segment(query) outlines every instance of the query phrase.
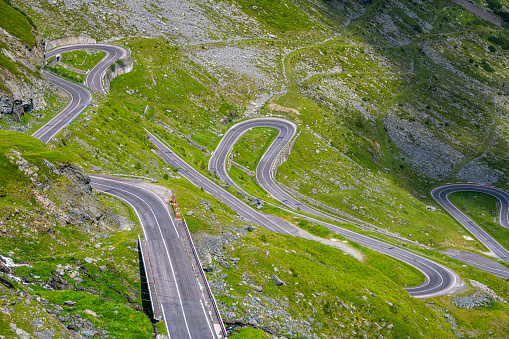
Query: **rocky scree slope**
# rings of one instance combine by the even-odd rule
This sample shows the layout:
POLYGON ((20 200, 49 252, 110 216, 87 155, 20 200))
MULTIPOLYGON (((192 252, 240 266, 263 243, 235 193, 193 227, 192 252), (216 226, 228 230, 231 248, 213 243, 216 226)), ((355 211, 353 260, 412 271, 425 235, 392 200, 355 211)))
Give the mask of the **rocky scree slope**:
POLYGON ((44 57, 43 40, 38 34, 34 27, 30 24, 26 16, 2 0, 0 6, 0 11, 2 18, 0 22, 0 118, 5 118, 12 122, 20 122, 25 113, 42 111, 47 105, 47 96, 50 88, 50 84, 45 77, 43 69, 45 62, 44 57))
POLYGON ((138 225, 134 216, 128 207, 108 197, 99 195, 92 190, 89 177, 81 168, 71 163, 69 158, 49 149, 41 142, 23 134, 2 131, 0 135, 1 144, 0 149, 0 239, 0 333, 9 337, 25 337, 50 338, 54 336, 66 338, 81 338, 122 336, 127 330, 134 338, 152 338, 157 332, 144 312, 148 310, 141 286, 140 266, 137 244, 138 225), (119 321, 119 317, 129 319, 129 323, 119 321))

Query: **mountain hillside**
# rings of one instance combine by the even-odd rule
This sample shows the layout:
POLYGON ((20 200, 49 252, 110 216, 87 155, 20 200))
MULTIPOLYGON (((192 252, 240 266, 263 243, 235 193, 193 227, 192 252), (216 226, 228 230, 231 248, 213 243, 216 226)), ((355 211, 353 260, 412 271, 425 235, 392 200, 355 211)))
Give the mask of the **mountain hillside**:
MULTIPOLYGON (((338 338, 505 337, 509 331, 508 310, 509 282, 445 255, 459 250, 504 264, 432 199, 429 191, 444 182, 471 181, 509 189, 509 114, 509 0, 283 0, 279 1, 215 0, 124 0, 120 1, 16 0, 0 3, 0 71, 0 127, 1 149, 0 204, 0 249, 3 271, 0 289, 0 334, 23 337, 20 329, 36 337, 44 330, 68 338, 165 338, 164 323, 151 320, 136 241, 141 232, 137 218, 126 204, 90 189, 87 173, 120 174, 150 178, 163 189, 173 189, 181 206, 231 338, 338 338), (419 253, 457 271, 465 285, 453 295, 422 299, 413 298, 402 288, 421 284, 426 278, 413 267, 348 241, 325 228, 289 213, 259 186, 252 172, 276 135, 275 130, 257 127, 244 135, 233 149, 233 162, 229 174, 246 192, 238 193, 207 170, 208 161, 227 129, 245 118, 279 116, 298 124, 298 135, 288 160, 280 166, 275 179, 288 191, 320 209, 341 216, 345 222, 337 225, 419 253), (46 146, 28 136, 67 104, 67 96, 47 83, 44 68, 80 83, 104 54, 88 51, 64 53, 59 62, 45 63, 42 50, 49 41, 68 36, 90 37, 98 42, 123 44, 133 54, 134 70, 112 80, 109 94, 95 94, 92 104, 46 146), (282 218, 307 233, 306 239, 280 235, 259 228, 240 217, 224 203, 192 185, 164 160, 147 138, 147 131, 157 134, 188 164, 262 212, 282 218), (20 317, 27 312, 37 312, 41 316, 20 317)), ((506 238, 507 230, 494 221, 500 205, 483 195, 455 194, 452 202, 499 239, 506 238)))
POLYGON ((24 12, 7 1, 0 1, 0 11, 2 18, 0 37, 0 110, 0 126, 5 129, 10 129, 22 132, 32 129, 33 125, 48 121, 45 109, 51 107, 49 110, 53 110, 58 107, 57 103, 64 94, 51 87, 43 71, 44 63, 44 41, 37 31, 35 24, 24 12), (25 116, 28 112, 31 116, 25 116))

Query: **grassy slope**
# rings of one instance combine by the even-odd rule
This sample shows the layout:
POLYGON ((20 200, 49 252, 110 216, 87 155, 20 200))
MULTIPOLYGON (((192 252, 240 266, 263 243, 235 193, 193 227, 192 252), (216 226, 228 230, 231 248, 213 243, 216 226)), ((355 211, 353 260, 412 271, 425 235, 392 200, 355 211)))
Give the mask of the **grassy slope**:
MULTIPOLYGON (((131 44, 136 60, 135 71, 114 81, 112 88, 113 98, 109 98, 96 111, 91 113, 92 120, 80 119, 87 127, 75 125, 69 129, 81 140, 73 139, 65 145, 57 145, 59 151, 78 155, 84 165, 96 164, 104 168, 162 177, 164 164, 150 152, 151 147, 144 139, 144 131, 139 127, 140 115, 148 101, 152 104, 147 117, 155 117, 169 122, 186 133, 197 129, 202 137, 194 139, 213 149, 218 140, 215 133, 227 127, 218 124, 218 119, 230 106, 239 107, 251 97, 247 93, 249 82, 240 90, 233 85, 234 91, 222 90, 219 96, 211 92, 218 80, 185 57, 188 51, 161 40, 132 40, 131 44), (139 90, 133 95, 124 92, 128 90, 139 90), (125 124, 132 126, 131 130, 125 131, 125 124), (90 147, 86 147, 81 141, 85 141, 90 147)), ((349 198, 355 201, 338 206, 362 218, 370 213, 378 218, 380 214, 383 223, 402 231, 404 235, 411 233, 423 242, 430 241, 426 233, 430 227, 436 227, 436 235, 432 235, 431 240, 438 243, 447 235, 454 235, 453 242, 460 243, 462 231, 454 227, 450 218, 425 212, 424 205, 413 198, 407 196, 408 184, 411 188, 424 189, 425 185, 417 180, 413 183, 403 161, 391 158, 387 153, 382 159, 382 164, 394 171, 389 174, 377 174, 381 166, 374 162, 367 149, 374 146, 372 139, 380 134, 379 143, 386 142, 387 149, 394 148, 379 129, 374 129, 366 119, 358 119, 354 110, 343 119, 326 113, 327 109, 292 89, 279 103, 301 110, 302 119, 327 139, 335 135, 333 153, 346 164, 337 173, 352 173, 358 167, 356 163, 373 171, 369 181, 383 180, 377 198, 354 192, 349 198), (410 225, 406 224, 403 217, 396 219, 399 226, 392 226, 392 218, 386 217, 385 213, 397 213, 399 203, 405 204, 403 210, 412 217, 406 217, 410 225), (371 211, 362 213, 352 208, 363 203, 370 205, 371 211), (336 148, 354 160, 347 160, 336 148), (378 204, 372 204, 375 199, 383 200, 378 204), (424 222, 425 218, 431 218, 431 223, 424 222), (387 196, 396 197, 386 202, 387 196), (414 221, 422 223, 412 227, 414 221), (409 211, 405 211, 409 200, 409 211), (379 211, 384 206, 384 214, 379 211)), ((366 95, 370 90, 362 85, 369 79, 373 84, 381 82, 379 77, 370 77, 361 72, 354 78, 346 78, 350 86, 357 87, 362 96, 377 104, 389 107, 394 103, 389 97, 423 80, 398 74, 391 78, 391 89, 380 89, 384 95, 366 95)), ((186 154, 197 167, 206 162, 205 156, 177 138, 167 135, 167 139, 174 144, 179 154, 186 154)), ((301 146, 303 152, 307 152, 310 144, 316 144, 313 149, 328 147, 309 131, 300 136, 309 143, 301 146)), ((361 48, 349 62, 350 73, 374 64, 363 62, 361 48)), ((212 220, 202 220, 197 217, 193 226, 195 232, 203 228, 211 232, 218 231, 212 220)), ((461 273, 479 276, 500 291, 505 283, 474 271, 474 273, 461 273)), ((200 196, 190 188, 183 190, 187 205, 191 205, 193 196, 200 196)), ((299 163, 298 169, 310 174, 314 168, 302 168, 302 157, 295 157, 295 163, 299 163)), ((357 29, 347 43, 358 43, 361 33, 357 29)), ((359 170, 359 175, 345 178, 344 183, 353 182, 366 174, 359 170)), ((314 51, 319 64, 323 64, 320 52, 314 51)), ((296 258, 285 257, 284 265, 291 263, 296 258)), ((291 46, 289 41, 281 41, 281 46, 291 46)), ((340 49, 343 42, 336 46, 332 45, 332 49, 340 49)), ((398 55, 391 59, 405 58, 405 54, 398 55)), ((144 120, 152 129, 157 127, 150 122, 144 120)), ((171 181, 167 185, 178 185, 178 181, 171 181)), ((266 43, 252 44, 266 48, 266 43)), ((402 313, 413 315, 406 308, 402 313)), ((313 197, 329 201, 328 197, 313 197)), ((271 27, 278 34, 278 27, 271 27)), ((277 263, 268 261, 269 266, 277 263)), ((418 53, 415 48, 410 53, 418 53)), ((236 279, 236 271, 231 279, 236 279)), ((385 80, 388 74, 382 74, 385 80)), ((316 79, 310 79, 311 85, 316 79)), ((388 53, 386 49, 379 52, 388 53)), ((412 56, 418 59, 418 54, 412 56)))
POLYGON ((79 69, 84 71, 88 71, 94 67, 97 63, 103 59, 106 54, 105 52, 92 50, 78 50, 76 51, 62 53, 62 57, 61 62, 79 69))
MULTIPOLYGON (((142 231, 138 228, 123 232, 108 231, 91 224, 91 231, 76 225, 63 225, 35 199, 30 180, 4 157, 13 150, 19 151, 25 159, 39 168, 39 181, 45 177, 53 181, 53 186, 48 195, 56 202, 54 192, 66 192, 69 183, 62 178, 56 177, 42 162, 44 158, 55 164, 76 161, 76 157, 70 157, 49 148, 43 143, 29 136, 13 132, 0 131, 0 157, 6 160, 1 161, 1 172, 0 187, 4 193, 0 199, 0 207, 3 227, 7 230, 0 243, 0 250, 4 255, 8 252, 14 251, 13 260, 30 262, 31 267, 17 267, 16 275, 28 277, 32 274, 40 277, 39 280, 50 281, 57 265, 70 265, 79 272, 84 281, 79 285, 92 291, 100 291, 95 294, 76 291, 49 291, 36 284, 31 286, 30 292, 60 304, 67 300, 77 301, 75 309, 65 308, 63 315, 80 313, 97 327, 102 328, 106 326, 112 336, 136 338, 151 337, 152 326, 149 320, 143 313, 134 310, 131 303, 142 303, 143 296, 140 289, 140 277, 137 253, 127 247, 136 248, 137 237, 142 231), (83 309, 90 309, 103 316, 97 319, 82 313, 83 309), (84 257, 91 257, 99 261, 94 263, 86 263, 84 257), (101 249, 93 246, 98 243, 102 243, 101 249), (99 269, 100 265, 107 266, 105 271, 99 269), (112 312, 117 310, 118 314, 112 312)), ((107 197, 101 197, 102 203, 113 211, 134 220, 135 216, 125 205, 107 197)), ((63 278, 73 283, 67 272, 63 278)))
POLYGON ((65 68, 60 65, 55 65, 57 66, 53 67, 46 66, 47 69, 52 72, 63 77, 79 83, 82 84, 85 82, 86 77, 87 76, 83 74, 79 74, 73 71, 69 70, 65 68))
POLYGON ((5 29, 10 34, 15 36, 30 47, 35 44, 35 37, 32 32, 32 28, 26 17, 18 11, 13 8, 8 4, 4 1, 0 1, 0 17, 2 17, 1 27, 5 29))
MULTIPOLYGON (((389 109, 397 111, 398 116, 409 121, 417 121, 436 134, 452 132, 454 139, 444 141, 465 152, 469 153, 474 144, 484 143, 494 117, 486 103, 477 99, 483 95, 463 86, 462 81, 431 62, 413 43, 404 48, 384 47, 357 47, 369 43, 381 44, 385 40, 370 27, 379 11, 388 12, 392 17, 400 16, 409 22, 397 23, 410 37, 417 38, 417 32, 408 26, 411 22, 399 8, 378 3, 371 8, 373 14, 349 29, 343 37, 296 51, 288 56, 285 61, 289 78, 301 82, 301 87, 291 86, 287 94, 277 100, 280 105, 298 109, 301 113, 300 118, 307 127, 297 142, 290 160, 282 166, 277 178, 289 186, 300 187, 301 192, 323 202, 331 204, 357 217, 408 236, 425 244, 463 247, 462 231, 448 215, 430 213, 424 209, 425 205, 413 197, 421 195, 427 196, 429 181, 415 171, 388 136, 382 121, 389 109), (429 116, 442 120, 435 128, 412 111, 429 108, 429 116), (441 94, 448 90, 447 98, 441 97, 422 84, 431 80, 436 87, 442 87, 441 94), (304 81, 313 72, 334 74, 315 75, 304 81), (465 110, 476 118, 465 119, 465 110), (338 186, 355 188, 354 190, 338 189, 338 186), (310 134, 317 132, 323 141, 310 134), (456 107, 460 104, 466 108, 458 111, 456 107), (322 150, 321 154, 314 154, 313 150, 322 150), (310 192, 318 187, 317 195, 310 192), (341 66, 340 72, 333 69, 341 66), (412 60, 416 67, 412 70, 412 60), (370 188, 374 182, 376 189, 370 188)), ((439 46, 449 48, 463 53, 474 53, 480 59, 488 57, 488 64, 502 64, 497 58, 504 58, 506 53, 487 55, 479 49, 480 44, 494 33, 480 23, 473 37, 464 39, 465 48, 454 47, 455 35, 464 36, 464 32, 450 29, 473 21, 473 16, 455 7, 435 20, 433 29, 453 36, 425 34, 420 40, 428 39, 439 46)), ((474 76, 498 87, 496 79, 506 79, 501 68, 491 75, 481 68, 472 66, 466 58, 446 53, 447 58, 459 68, 470 67, 474 76)), ((415 9, 421 19, 428 20, 440 12, 440 4, 427 5, 424 11, 415 9)), ((474 242, 466 247, 472 249, 483 249, 482 245, 474 242)), ((411 10, 415 7, 404 2, 411 10)))
MULTIPOLYGON (((95 113, 90 112, 91 120, 82 118, 86 126, 74 125, 69 128, 75 136, 98 148, 91 151, 80 151, 82 143, 73 138, 65 143, 57 146, 61 151, 78 154, 84 161, 102 166, 109 169, 118 169, 140 175, 148 175, 158 178, 163 176, 164 171, 161 171, 161 162, 149 151, 152 146, 148 145, 138 148, 140 144, 144 143, 144 134, 141 129, 132 128, 128 130, 120 128, 127 123, 134 127, 140 124, 139 115, 123 108, 121 104, 113 99, 109 99, 98 109, 102 112, 101 116, 95 116, 95 113), (136 170, 136 162, 130 162, 130 156, 134 155, 143 166, 136 170), (111 159, 111 165, 100 159, 111 159), (118 147, 112 147, 112 140, 118 147), (86 133, 91 129, 95 133, 86 133), (113 136, 110 131, 117 131, 113 136)), ((219 231, 214 220, 221 220, 221 224, 235 222, 229 213, 234 214, 221 203, 190 187, 190 185, 180 180, 169 179, 168 181, 161 181, 161 184, 175 189, 184 212, 190 209, 196 210, 200 205, 200 196, 210 201, 215 205, 213 213, 208 212, 203 216, 195 215, 187 217, 192 231, 196 233, 205 230, 213 234, 219 231), (211 214, 214 219, 210 219, 211 214)), ((416 284, 421 279, 419 275, 399 263, 387 258, 376 259, 377 253, 368 259, 372 268, 378 272, 388 272, 387 267, 401 266, 401 275, 391 276, 400 284, 416 284)), ((166 135, 175 148, 182 154, 186 154, 186 158, 197 159, 203 158, 203 153, 195 151, 183 142, 170 135, 166 135)), ((297 259, 288 257, 284 262, 290 263, 297 259)), ((341 286, 344 278, 337 280, 337 286, 341 286)), ((249 290, 242 290, 241 295, 247 296, 249 290)), ((113 87, 118 86, 119 81, 115 81, 113 87)), ((298 316, 299 312, 297 307, 295 316, 298 316)), ((406 293, 398 289, 398 293, 406 293)), ((308 276, 309 279, 317 280, 308 276)), ((236 279, 234 275, 231 279, 236 279)), ((319 261, 323 259, 314 259, 319 261)))
POLYGON ((233 160, 239 164, 253 171, 254 171, 260 159, 277 135, 277 130, 262 128, 254 128, 243 135, 237 142, 233 148, 233 160))
MULTIPOLYGON (((32 27, 28 22, 25 16, 4 1, 0 1, 0 17, 2 17, 2 21, 0 22, 0 26, 10 34, 18 38, 22 42, 31 47, 36 43, 34 34, 32 32, 32 27)), ((23 76, 23 72, 27 72, 37 77, 41 76, 29 69, 19 62, 15 62, 2 53, 0 53, 0 66, 13 75, 25 79, 28 83, 30 80, 23 76)), ((0 83, 0 89, 8 93, 11 91, 2 83, 0 83)), ((0 49, 5 48, 9 50, 8 46, 2 41, 0 41, 0 49)))

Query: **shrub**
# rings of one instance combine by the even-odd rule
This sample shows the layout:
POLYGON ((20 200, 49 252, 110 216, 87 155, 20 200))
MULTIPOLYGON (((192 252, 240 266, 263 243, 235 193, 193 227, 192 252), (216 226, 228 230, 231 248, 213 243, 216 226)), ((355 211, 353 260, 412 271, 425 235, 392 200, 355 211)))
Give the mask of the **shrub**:
POLYGON ((421 27, 419 25, 415 24, 413 26, 412 24, 412 29, 417 32, 420 33, 422 33, 423 32, 421 27))
POLYGON ((509 50, 509 40, 506 39, 501 37, 491 36, 489 38, 488 36, 488 41, 496 45, 497 45, 506 50, 509 50))
POLYGON ((488 7, 495 12, 496 12, 502 8, 502 4, 497 0, 487 0, 488 7))
POLYGON ((485 61, 484 60, 481 64, 481 66, 485 71, 490 72, 495 72, 495 69, 494 69, 485 61))

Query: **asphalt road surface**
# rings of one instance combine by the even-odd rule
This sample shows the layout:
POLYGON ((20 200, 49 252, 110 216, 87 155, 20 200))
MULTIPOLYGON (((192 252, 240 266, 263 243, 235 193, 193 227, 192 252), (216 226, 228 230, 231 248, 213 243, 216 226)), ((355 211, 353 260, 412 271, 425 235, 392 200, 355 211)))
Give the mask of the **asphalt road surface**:
POLYGON ((177 223, 172 217, 168 205, 159 196, 147 189, 119 179, 115 179, 104 176, 91 175, 91 185, 98 191, 117 197, 131 206, 135 211, 143 229, 144 238, 148 242, 149 254, 155 278, 155 291, 151 291, 152 301, 156 300, 160 304, 168 333, 170 338, 222 338, 217 318, 214 319, 210 298, 203 294, 204 286, 200 286, 196 274, 196 264, 194 269, 192 263, 195 258, 190 258, 186 252, 187 238, 181 237, 178 228, 177 223), (214 326, 218 331, 214 331, 214 326))
MULTIPOLYGON (((438 187, 432 190, 431 194, 434 199, 460 223, 464 227, 476 238, 482 243, 499 258, 509 264, 509 251, 502 246, 476 223, 449 201, 448 197, 452 192, 467 191, 471 191, 483 193, 491 195, 495 197, 500 201, 501 205, 499 216, 499 222, 504 227, 509 228, 509 193, 493 187, 473 184, 452 184, 438 187)), ((488 268, 482 268, 489 272, 493 269, 488 268)), ((490 272, 494 274, 500 273, 497 271, 490 272)))
POLYGON ((49 81, 69 94, 70 98, 70 102, 65 108, 46 124, 35 132, 32 136, 46 143, 47 143, 57 134, 81 114, 88 106, 92 99, 92 94, 90 90, 101 93, 106 93, 102 85, 102 76, 111 63, 124 56, 128 51, 119 46, 95 44, 83 44, 81 45, 76 45, 60 47, 46 53, 44 58, 48 59, 58 54, 75 50, 84 49, 89 49, 100 50, 106 52, 106 56, 95 66, 88 73, 85 82, 89 89, 72 82, 63 79, 48 72, 46 72, 49 81))
MULTIPOLYGON (((451 293, 462 284, 461 279, 454 271, 433 261, 413 253, 380 241, 356 233, 320 220, 301 215, 310 221, 319 223, 337 233, 362 245, 393 257, 413 266, 423 273, 425 277, 425 282, 417 287, 407 288, 407 290, 412 296, 420 298, 431 297, 451 293)), ((149 139, 159 150, 167 163, 179 169, 179 173, 195 185, 202 188, 209 193, 225 203, 239 214, 254 223, 273 231, 284 234, 297 235, 295 228, 285 222, 279 222, 270 219, 252 208, 241 200, 207 178, 185 162, 179 157, 166 145, 149 132, 149 139)), ((285 146, 278 145, 275 149, 272 144, 267 152, 272 155, 265 159, 266 167, 270 166, 278 155, 278 150, 285 146)), ((279 141, 288 142, 296 132, 290 128, 281 128, 280 131, 287 131, 291 137, 276 138, 275 143, 279 141)), ((227 158, 224 154, 215 163, 212 168, 217 169, 218 173, 225 165, 220 163, 227 158)), ((273 180, 267 172, 262 171, 260 175, 269 175, 263 178, 268 182, 273 180)), ((225 149, 229 144, 228 140, 234 140, 228 137, 223 144, 225 149)), ((268 122, 264 119, 260 125, 266 126, 268 122)), ((240 129, 235 131, 237 135, 241 136, 240 129)), ((222 152, 216 151, 213 156, 218 155, 222 152)), ((224 177, 223 181, 228 182, 228 178, 224 177)), ((287 122, 280 118, 280 123, 287 122)), ((273 119, 268 123, 275 123, 273 119)), ((269 188, 274 186, 269 184, 269 188)), ((268 192, 274 196, 273 192, 268 192)), ((255 125, 246 125, 253 127, 255 125)))
POLYGON ((69 94, 70 98, 69 104, 59 113, 43 126, 31 135, 47 144, 56 134, 57 134, 81 114, 88 106, 92 98, 91 92, 87 89, 81 86, 63 79, 47 72, 47 76, 50 82, 61 88, 69 94))
POLYGON ((263 214, 255 210, 238 198, 207 178, 192 167, 174 153, 171 149, 152 134, 148 133, 150 141, 158 148, 164 159, 167 163, 175 167, 179 168, 179 174, 198 187, 203 188, 205 191, 219 199, 238 213, 238 214, 256 224, 263 226, 272 231, 284 234, 295 235, 298 233, 293 228, 289 228, 285 222, 277 223, 272 221, 263 214))

